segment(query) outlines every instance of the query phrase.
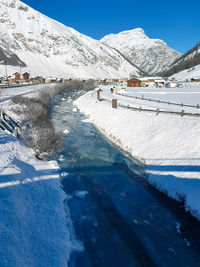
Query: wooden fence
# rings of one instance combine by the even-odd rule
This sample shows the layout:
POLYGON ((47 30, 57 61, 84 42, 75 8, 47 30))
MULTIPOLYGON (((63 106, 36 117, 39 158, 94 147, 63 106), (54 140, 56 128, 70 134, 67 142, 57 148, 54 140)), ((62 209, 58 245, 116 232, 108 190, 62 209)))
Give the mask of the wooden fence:
POLYGON ((142 94, 142 97, 136 96, 130 96, 126 94, 116 93, 118 95, 123 96, 128 98, 132 98, 136 99, 143 100, 151 102, 162 103, 170 105, 174 105, 184 107, 190 107, 200 109, 200 105, 198 104, 194 106, 194 105, 185 104, 181 103, 177 103, 168 101, 154 100, 156 99, 145 98, 142 94))
MULTIPOLYGON (((185 116, 195 117, 199 117, 200 119, 200 113, 194 113, 186 112, 183 110, 179 112, 177 111, 169 111, 158 109, 160 108, 154 109, 148 109, 140 107, 139 108, 137 107, 132 106, 119 103, 118 102, 118 106, 124 108, 126 108, 130 110, 133 110, 141 112, 151 112, 157 114, 155 115, 161 114, 165 114, 178 115, 182 117, 185 116)), ((101 98, 106 101, 112 102, 112 100, 111 99, 101 98)))
POLYGON ((17 138, 18 134, 18 131, 20 127, 18 123, 17 123, 9 116, 2 110, 0 110, 0 128, 5 131, 6 130, 10 132, 11 133, 13 133, 17 138))

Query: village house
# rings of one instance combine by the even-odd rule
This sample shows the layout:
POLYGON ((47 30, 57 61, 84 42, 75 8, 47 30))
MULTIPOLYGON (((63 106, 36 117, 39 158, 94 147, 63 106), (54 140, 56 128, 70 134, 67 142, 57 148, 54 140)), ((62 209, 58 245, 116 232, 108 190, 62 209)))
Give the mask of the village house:
POLYGON ((103 83, 106 84, 112 84, 113 83, 113 79, 112 79, 107 78, 103 80, 103 83))
POLYGON ((0 83, 1 85, 5 85, 9 83, 9 81, 10 77, 9 77, 6 79, 5 77, 1 77, 0 79, 0 83))
POLYGON ((121 78, 120 80, 119 78, 119 83, 126 83, 127 81, 127 79, 121 78))
POLYGON ((141 85, 141 80, 140 80, 136 78, 131 78, 133 79, 129 79, 127 82, 127 86, 130 87, 140 87, 141 85))
POLYGON ((99 85, 100 84, 103 82, 101 79, 97 79, 96 81, 99 85))
POLYGON ((156 87, 159 88, 163 88, 165 84, 165 80, 163 79, 156 79, 155 82, 156 87))
POLYGON ((49 77, 50 78, 46 78, 45 81, 46 84, 57 83, 57 78, 53 78, 49 77))
POLYGON ((191 82, 200 82, 200 78, 191 78, 191 82))
POLYGON ((45 83, 45 79, 39 76, 35 77, 32 79, 33 84, 34 83, 45 83))
POLYGON ((19 74, 21 73, 15 72, 12 76, 10 80, 10 83, 22 83, 23 81, 23 75, 19 74))
POLYGON ((30 80, 30 74, 27 72, 26 72, 22 75, 23 77, 23 81, 25 82, 29 82, 30 80))
POLYGON ((140 78, 141 82, 141 87, 150 87, 154 86, 159 87, 159 88, 164 87, 165 80, 161 77, 142 77, 144 78, 140 78))

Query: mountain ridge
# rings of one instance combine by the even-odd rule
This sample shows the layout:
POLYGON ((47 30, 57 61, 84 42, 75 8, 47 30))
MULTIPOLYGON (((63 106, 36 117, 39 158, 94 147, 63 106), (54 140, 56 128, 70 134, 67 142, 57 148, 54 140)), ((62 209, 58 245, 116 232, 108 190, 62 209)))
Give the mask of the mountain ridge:
MULTIPOLYGON (((161 57, 162 55, 157 55, 154 51, 146 53, 146 47, 154 40, 154 45, 167 47, 165 42, 158 39, 149 39, 145 34, 143 29, 139 28, 123 32, 123 34, 133 39, 130 34, 131 33, 135 36, 140 47, 137 57, 139 61, 134 61, 125 53, 116 47, 112 47, 108 44, 85 35, 79 32, 74 29, 44 15, 30 7, 26 4, 19 0, 0 0, 0 51, 2 51, 0 60, 5 60, 9 63, 8 70, 10 74, 16 71, 16 66, 24 67, 23 71, 27 71, 34 75, 41 75, 45 77, 54 76, 59 77, 87 79, 91 78, 95 79, 110 78, 127 78, 131 76, 139 77, 143 73, 147 74, 151 69, 154 74, 162 69, 157 67, 154 61, 149 63, 148 57, 152 58, 152 55, 161 57), (13 57, 13 61, 8 59, 13 57), (144 47, 143 43, 147 45, 144 47)), ((159 59, 165 67, 166 56, 164 60, 159 59)), ((0 65, 0 72, 3 72, 3 65, 0 65)), ((174 53, 173 59, 177 58, 177 52, 174 53)))

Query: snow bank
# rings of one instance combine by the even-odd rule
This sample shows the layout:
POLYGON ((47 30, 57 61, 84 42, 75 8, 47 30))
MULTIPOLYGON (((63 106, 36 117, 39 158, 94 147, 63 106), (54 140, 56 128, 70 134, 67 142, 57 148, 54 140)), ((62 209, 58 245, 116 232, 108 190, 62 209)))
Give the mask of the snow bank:
POLYGON ((58 167, 56 162, 39 161, 34 158, 33 152, 14 137, 5 133, 0 130, 0 152, 1 156, 0 167, 0 239, 0 252, 1 266, 67 266, 67 262, 73 245, 70 240, 70 236, 67 227, 63 203, 65 197, 64 193, 60 188, 59 175, 57 171, 58 167))
MULTIPOLYGON (((5 133, 0 128, 0 227, 0 266, 15 266, 19 267, 24 266, 67 266, 71 251, 81 249, 80 243, 76 243, 71 224, 70 214, 66 213, 63 201, 67 198, 64 192, 61 188, 59 170, 57 163, 53 161, 40 161, 36 159, 32 150, 25 146, 23 142, 9 134, 5 133)), ((0 101, 2 108, 17 120, 20 120, 19 116, 13 112, 13 105, 10 105, 10 100, 14 95, 33 96, 37 96, 39 90, 46 85, 39 85, 37 86, 3 89, 1 94, 2 98, 0 101)))
MULTIPOLYGON (((81 111, 88 116, 91 122, 95 123, 97 127, 119 146, 128 151, 134 156, 144 160, 149 174, 148 178, 150 183, 160 190, 166 193, 172 198, 180 201, 184 200, 186 210, 188 210, 196 217, 200 220, 200 152, 200 117, 180 117, 180 116, 160 114, 157 116, 153 113, 146 113, 128 110, 123 108, 111 109, 111 103, 107 101, 96 101, 96 92, 89 92, 75 101, 75 103, 81 111)), ((114 97, 121 101, 119 96, 115 95, 111 95, 108 87, 104 87, 103 97, 108 98, 110 94, 110 98, 114 97)), ((191 92, 191 88, 187 95, 183 88, 178 88, 182 101, 184 97, 187 104, 187 97, 191 92)), ((138 93, 142 93, 146 97, 144 88, 144 93, 142 88, 137 88, 138 93)), ((131 103, 124 96, 123 103, 131 103)), ((162 95, 162 100, 166 99, 167 93, 162 95)), ((140 101, 140 106, 143 107, 144 102, 140 101)), ((161 103, 157 108, 164 108, 161 103)), ((157 93, 155 88, 154 96, 157 93)), ((144 107, 148 106, 147 102, 144 107)), ((162 89, 163 91, 169 89, 162 89)), ((151 102, 148 104, 151 106, 151 102)))

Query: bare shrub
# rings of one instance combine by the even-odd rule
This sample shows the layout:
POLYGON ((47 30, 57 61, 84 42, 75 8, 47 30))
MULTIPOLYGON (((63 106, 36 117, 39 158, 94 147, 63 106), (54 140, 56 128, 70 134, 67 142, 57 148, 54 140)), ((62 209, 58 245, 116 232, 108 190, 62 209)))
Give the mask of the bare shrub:
POLYGON ((26 113, 29 119, 31 119, 32 124, 36 125, 40 125, 48 118, 48 114, 47 110, 44 105, 42 105, 39 103, 32 103, 26 107, 26 113))
POLYGON ((60 93, 68 92, 73 91, 82 90, 86 91, 93 90, 95 87, 95 81, 93 80, 80 81, 78 80, 70 80, 58 85, 57 84, 55 90, 60 93))
POLYGON ((48 121, 43 123, 39 125, 34 125, 33 127, 29 128, 25 128, 25 130, 23 133, 23 139, 28 143, 30 147, 34 149, 36 153, 36 156, 42 159, 47 156, 51 156, 61 150, 62 146, 62 140, 61 136, 57 133, 56 133, 53 125, 51 121, 50 120, 48 121))
POLYGON ((55 85, 54 87, 46 87, 40 90, 37 98, 31 98, 19 96, 16 96, 12 98, 13 103, 20 105, 23 108, 17 111, 23 113, 25 120, 22 123, 22 132, 21 132, 23 139, 27 142, 29 146, 35 150, 37 157, 42 158, 52 155, 56 153, 61 150, 62 144, 62 137, 56 132, 53 124, 49 116, 49 111, 51 100, 57 95, 68 92, 72 92, 78 90, 82 90, 86 91, 91 90, 95 88, 95 82, 91 80, 87 81, 70 80, 64 83, 55 85))
POLYGON ((21 133, 22 137, 29 146, 34 149, 38 158, 43 158, 47 156, 50 156, 56 153, 60 150, 62 142, 62 138, 55 130, 52 122, 49 117, 48 110, 51 99, 51 94, 41 91, 40 97, 43 96, 42 98, 28 98, 20 96, 15 96, 12 100, 15 104, 19 104, 24 107, 20 111, 24 113, 26 119, 22 123, 22 128, 21 133))

